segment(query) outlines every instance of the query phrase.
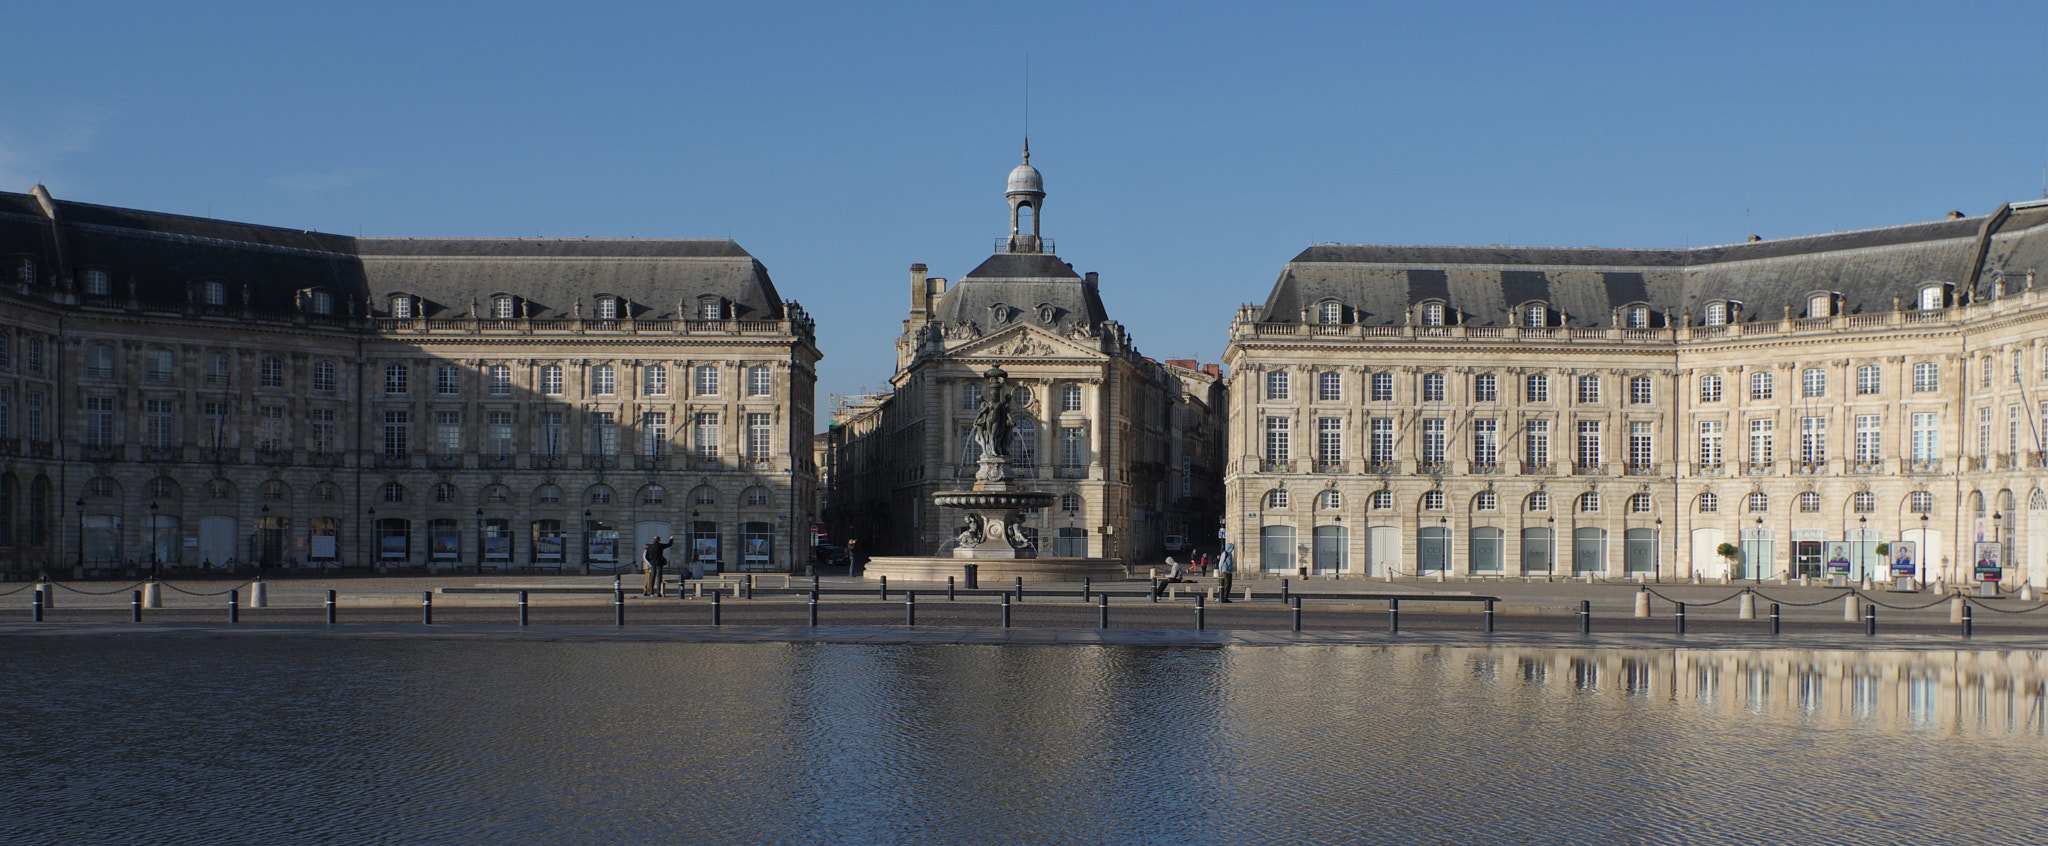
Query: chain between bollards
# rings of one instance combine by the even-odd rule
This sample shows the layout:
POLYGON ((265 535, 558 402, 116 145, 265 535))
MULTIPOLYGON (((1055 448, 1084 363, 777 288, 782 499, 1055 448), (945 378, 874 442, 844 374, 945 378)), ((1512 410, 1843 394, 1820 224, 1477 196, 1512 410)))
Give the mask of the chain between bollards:
POLYGON ((330 589, 325 592, 324 608, 327 624, 332 625, 336 623, 337 615, 337 595, 335 590, 330 589))
POLYGON ((721 596, 719 592, 713 591, 711 598, 711 625, 716 626, 722 625, 721 596))
POLYGON ((1109 628, 1109 595, 1105 593, 1095 595, 1098 602, 1098 628, 1105 629, 1109 628))
POLYGON ((1781 607, 1779 603, 1771 603, 1769 610, 1769 630, 1771 635, 1776 636, 1781 634, 1782 628, 1782 624, 1781 607))
POLYGON ((432 591, 422 591, 422 621, 423 625, 430 625, 433 623, 432 606, 432 591))
MULTIPOLYGON (((529 625, 529 592, 521 589, 517 594, 518 626, 525 627, 529 625)), ((680 586, 677 593, 681 592, 680 586)))

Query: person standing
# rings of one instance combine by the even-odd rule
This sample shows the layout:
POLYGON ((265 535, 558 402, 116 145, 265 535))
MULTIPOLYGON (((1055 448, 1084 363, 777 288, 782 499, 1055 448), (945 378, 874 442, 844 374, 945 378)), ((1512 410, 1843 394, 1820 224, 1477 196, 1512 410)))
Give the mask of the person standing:
POLYGON ((642 596, 664 596, 664 587, 661 570, 665 564, 665 551, 674 545, 672 535, 665 544, 658 538, 649 541, 645 546, 644 559, 644 569, 647 576, 642 596))
POLYGON ((1234 550, 1234 543, 1226 543, 1217 560, 1215 567, 1219 580, 1219 602, 1230 602, 1230 594, 1233 575, 1236 569, 1234 550))

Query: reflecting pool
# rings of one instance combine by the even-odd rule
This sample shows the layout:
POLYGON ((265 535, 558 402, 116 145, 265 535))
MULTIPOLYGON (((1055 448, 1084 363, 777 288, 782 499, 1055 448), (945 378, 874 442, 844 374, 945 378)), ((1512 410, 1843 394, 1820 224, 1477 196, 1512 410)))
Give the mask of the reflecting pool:
POLYGON ((50 843, 1407 843, 2039 843, 2048 838, 2044 702, 2048 657, 2041 653, 1600 650, 1434 647, 1145 648, 345 641, 238 638, 163 641, 35 637, 0 644, 0 797, 11 842, 50 843))

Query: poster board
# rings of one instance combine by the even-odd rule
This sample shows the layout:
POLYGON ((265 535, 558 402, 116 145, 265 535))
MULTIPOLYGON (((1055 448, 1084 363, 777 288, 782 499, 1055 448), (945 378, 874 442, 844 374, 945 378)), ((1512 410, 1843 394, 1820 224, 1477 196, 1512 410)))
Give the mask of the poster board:
POLYGON ((431 555, 434 560, 451 560, 460 558, 460 536, 453 534, 435 535, 431 537, 431 555))
POLYGON ((1996 542, 1976 542, 1974 546, 1974 574, 1980 581, 1997 582, 2002 579, 2002 545, 1996 542))
POLYGON ((1917 576, 1917 541, 1897 541, 1890 544, 1891 572, 1895 578, 1911 578, 1917 576))
POLYGON ((311 539, 311 552, 310 557, 314 559, 333 559, 337 557, 337 538, 332 535, 314 535, 311 539))
POLYGON ((541 561, 561 561, 564 556, 563 538, 558 536, 540 536, 535 539, 535 550, 536 558, 541 561))
POLYGON ((1852 566, 1849 543, 1841 541, 1831 541, 1825 543, 1824 564, 1824 572, 1828 575, 1847 575, 1851 572, 1852 566))

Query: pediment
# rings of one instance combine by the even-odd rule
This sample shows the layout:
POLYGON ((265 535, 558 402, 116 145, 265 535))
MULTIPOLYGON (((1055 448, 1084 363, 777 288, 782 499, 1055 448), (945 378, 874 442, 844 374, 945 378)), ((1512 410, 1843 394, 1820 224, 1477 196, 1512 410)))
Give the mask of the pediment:
POLYGON ((1044 331, 1027 324, 1010 327, 988 336, 966 341, 947 349, 943 355, 950 358, 1033 359, 1080 359, 1099 360, 1106 357, 1099 347, 1099 341, 1092 335, 1075 337, 1044 331))

